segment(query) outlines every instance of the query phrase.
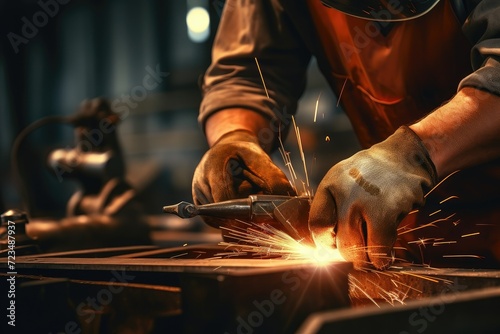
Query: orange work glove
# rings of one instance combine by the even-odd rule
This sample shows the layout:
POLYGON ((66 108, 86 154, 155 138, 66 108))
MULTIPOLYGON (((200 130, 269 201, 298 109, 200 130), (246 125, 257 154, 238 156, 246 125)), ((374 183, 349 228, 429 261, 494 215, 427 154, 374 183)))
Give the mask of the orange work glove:
POLYGON ((296 193, 284 173, 272 161, 268 154, 261 148, 255 135, 245 130, 235 130, 224 135, 206 152, 195 171, 192 186, 193 199, 195 204, 205 204, 245 197, 254 194, 295 195, 296 193))
POLYGON ((361 267, 371 262, 376 268, 383 269, 391 263, 391 251, 397 237, 397 229, 400 222, 411 210, 424 204, 424 194, 437 183, 436 171, 427 151, 417 135, 407 127, 400 127, 396 132, 384 141, 358 153, 332 167, 320 183, 312 203, 309 218, 309 226, 316 242, 331 247, 337 247, 345 259, 353 262, 356 267, 361 267))

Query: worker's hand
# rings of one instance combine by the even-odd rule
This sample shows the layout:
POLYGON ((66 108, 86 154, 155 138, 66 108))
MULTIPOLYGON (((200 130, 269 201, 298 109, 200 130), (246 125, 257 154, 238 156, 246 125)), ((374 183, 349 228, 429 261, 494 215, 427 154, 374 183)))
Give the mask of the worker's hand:
POLYGON ((366 266, 370 261, 376 268, 383 269, 391 263, 391 251, 397 237, 397 229, 400 222, 414 207, 423 205, 425 192, 436 184, 436 171, 427 151, 416 134, 407 127, 401 127, 391 136, 384 141, 358 153, 332 167, 321 182, 312 202, 309 220, 310 229, 316 242, 331 247, 336 246, 346 260, 353 262, 356 267, 366 266))
POLYGON ((205 204, 234 199, 247 197, 252 194, 269 194, 294 196, 295 192, 284 173, 274 164, 266 152, 259 146, 258 139, 251 132, 243 130, 236 130, 223 135, 204 156, 195 170, 192 187, 194 204, 205 204))

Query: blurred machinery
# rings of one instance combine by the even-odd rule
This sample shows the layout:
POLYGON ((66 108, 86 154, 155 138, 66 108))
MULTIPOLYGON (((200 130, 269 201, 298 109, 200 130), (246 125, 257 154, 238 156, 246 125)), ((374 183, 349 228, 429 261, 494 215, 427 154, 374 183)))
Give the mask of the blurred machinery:
MULTIPOLYGON (((43 252, 58 251, 141 244, 150 243, 149 231, 135 197, 135 192, 125 180, 125 165, 115 131, 119 121, 118 115, 112 112, 108 102, 102 99, 94 99, 83 102, 75 115, 68 117, 53 117, 34 123, 19 135, 13 147, 13 167, 15 173, 21 173, 16 163, 19 149, 24 138, 34 130, 50 121, 69 123, 75 127, 75 147, 71 148, 53 150, 47 157, 48 166, 60 182, 70 179, 76 180, 81 187, 67 203, 66 216, 61 219, 28 219, 28 213, 16 209, 5 212, 1 217, 4 224, 9 220, 16 222, 16 237, 25 240, 26 247, 18 250, 26 253, 38 251, 43 252)), ((17 181, 26 199, 28 190, 22 175, 18 175, 17 181)), ((2 250, 6 249, 5 233, 2 235, 2 250)))

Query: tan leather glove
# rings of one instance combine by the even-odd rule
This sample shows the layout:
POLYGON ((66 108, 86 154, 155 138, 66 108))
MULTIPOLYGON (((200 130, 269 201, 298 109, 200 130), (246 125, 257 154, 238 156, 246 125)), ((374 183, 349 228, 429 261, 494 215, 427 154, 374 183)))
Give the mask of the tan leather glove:
POLYGON ((346 260, 353 262, 356 267, 366 266, 370 261, 376 268, 383 269, 391 263, 391 251, 397 237, 397 228, 401 220, 415 207, 423 205, 425 193, 435 185, 437 178, 435 168, 425 148, 416 134, 406 126, 399 128, 396 132, 384 141, 358 153, 332 167, 320 183, 312 203, 309 219, 309 226, 316 242, 332 247, 336 246, 346 260))
POLYGON ((236 130, 223 135, 206 153, 195 170, 192 186, 193 199, 195 204, 205 204, 234 199, 247 197, 252 194, 263 194, 286 195, 294 196, 295 192, 284 173, 272 161, 266 152, 259 146, 258 139, 251 132, 243 130, 236 130))

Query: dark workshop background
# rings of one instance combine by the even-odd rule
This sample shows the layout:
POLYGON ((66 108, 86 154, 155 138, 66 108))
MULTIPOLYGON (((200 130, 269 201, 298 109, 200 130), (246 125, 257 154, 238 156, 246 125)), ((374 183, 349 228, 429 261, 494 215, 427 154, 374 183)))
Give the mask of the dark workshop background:
MULTIPOLYGON (((13 142, 17 134, 32 122, 49 115, 72 115, 83 100, 102 96, 111 101, 123 101, 123 95, 132 93, 135 87, 142 85, 148 67, 170 73, 155 89, 147 91, 147 97, 135 105, 119 125, 119 138, 126 159, 128 180, 138 191, 146 215, 160 214, 163 205, 191 199, 191 178, 197 164, 207 147, 197 121, 198 107, 201 99, 199 79, 209 64, 211 45, 224 4, 224 0, 174 0, 125 1, 115 0, 93 1, 74 0, 6 1, 0 1, 1 46, 0 55, 0 178, 0 210, 23 207, 18 187, 13 181, 10 157, 13 142), (201 41, 193 41, 189 36, 186 18, 188 11, 195 7, 202 7, 208 11, 210 20, 209 30, 201 41), (38 19, 37 33, 14 46, 8 35, 12 33, 22 36, 23 25, 38 19), (42 4, 58 4, 44 20, 42 4)), ((333 163, 352 154, 358 148, 348 121, 336 104, 336 100, 312 61, 307 90, 302 99, 296 120, 301 132, 311 185, 315 186, 333 163), (316 123, 314 117, 316 101, 321 94, 316 123)), ((47 153, 53 148, 74 147, 73 130, 69 125, 55 124, 43 127, 30 134, 19 152, 23 182, 28 186, 31 204, 31 216, 62 216, 69 198, 79 185, 71 180, 58 181, 46 168, 47 153)), ((291 152, 296 171, 305 180, 295 137, 292 130, 284 147, 291 152)), ((281 157, 276 153, 276 163, 281 164, 281 157)))

